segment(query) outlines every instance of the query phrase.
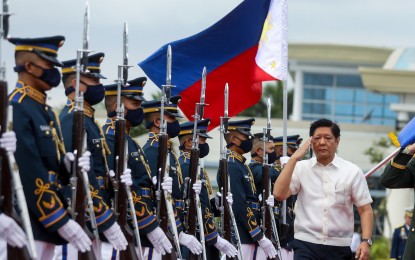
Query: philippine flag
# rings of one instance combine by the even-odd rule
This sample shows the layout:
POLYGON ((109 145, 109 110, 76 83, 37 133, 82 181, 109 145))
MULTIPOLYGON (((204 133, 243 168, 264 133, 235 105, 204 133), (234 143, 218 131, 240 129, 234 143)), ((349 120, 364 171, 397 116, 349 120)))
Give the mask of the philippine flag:
POLYGON ((189 120, 195 110, 195 104, 199 102, 200 96, 203 66, 207 69, 206 97, 205 102, 210 105, 205 108, 205 118, 211 118, 210 130, 218 125, 224 109, 224 84, 229 83, 229 116, 233 116, 256 103, 260 100, 262 92, 262 81, 279 80, 285 80, 287 75, 288 46, 287 41, 287 0, 245 0, 227 15, 209 28, 193 36, 166 44, 146 59, 138 64, 152 81, 160 88, 165 83, 167 46, 171 44, 172 52, 172 84, 177 87, 172 89, 172 95, 181 95, 182 99, 179 106, 189 120))

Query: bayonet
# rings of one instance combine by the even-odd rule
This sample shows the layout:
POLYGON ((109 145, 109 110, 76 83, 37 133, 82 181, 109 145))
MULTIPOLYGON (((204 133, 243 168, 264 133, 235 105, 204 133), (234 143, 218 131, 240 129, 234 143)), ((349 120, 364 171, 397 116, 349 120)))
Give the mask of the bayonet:
POLYGON ((82 67, 82 71, 85 72, 87 68, 88 62, 88 57, 89 49, 88 51, 89 43, 89 18, 90 20, 89 11, 89 5, 87 1, 86 4, 84 15, 83 34, 83 39, 82 48, 83 46, 82 55, 82 63, 81 61, 82 67))

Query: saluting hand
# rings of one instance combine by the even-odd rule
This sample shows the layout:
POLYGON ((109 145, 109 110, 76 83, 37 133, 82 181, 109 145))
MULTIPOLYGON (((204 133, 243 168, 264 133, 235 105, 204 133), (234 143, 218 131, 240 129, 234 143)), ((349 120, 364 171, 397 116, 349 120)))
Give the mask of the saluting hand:
POLYGON ((298 161, 302 160, 303 158, 307 153, 309 148, 310 148, 312 140, 312 137, 311 137, 301 145, 294 153, 293 155, 292 153, 291 159, 298 161))

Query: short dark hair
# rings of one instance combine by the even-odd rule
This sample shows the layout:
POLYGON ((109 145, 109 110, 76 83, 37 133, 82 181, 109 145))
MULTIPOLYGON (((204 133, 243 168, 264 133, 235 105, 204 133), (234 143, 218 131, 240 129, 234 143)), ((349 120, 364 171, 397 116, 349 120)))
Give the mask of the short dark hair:
POLYGON ((335 137, 336 138, 340 137, 340 129, 337 123, 334 122, 328 119, 322 118, 315 121, 310 125, 309 136, 313 136, 316 129, 320 127, 330 127, 332 132, 335 137))

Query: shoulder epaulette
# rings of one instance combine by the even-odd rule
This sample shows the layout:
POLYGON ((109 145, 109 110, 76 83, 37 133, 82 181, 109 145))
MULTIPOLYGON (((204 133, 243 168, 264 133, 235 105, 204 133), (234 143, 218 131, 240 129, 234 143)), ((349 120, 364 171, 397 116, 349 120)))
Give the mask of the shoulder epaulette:
POLYGON ((111 118, 107 118, 107 119, 103 128, 105 134, 108 135, 115 135, 115 129, 114 122, 111 118))

